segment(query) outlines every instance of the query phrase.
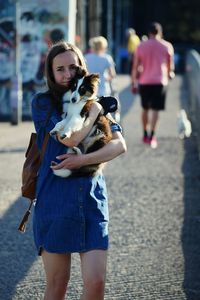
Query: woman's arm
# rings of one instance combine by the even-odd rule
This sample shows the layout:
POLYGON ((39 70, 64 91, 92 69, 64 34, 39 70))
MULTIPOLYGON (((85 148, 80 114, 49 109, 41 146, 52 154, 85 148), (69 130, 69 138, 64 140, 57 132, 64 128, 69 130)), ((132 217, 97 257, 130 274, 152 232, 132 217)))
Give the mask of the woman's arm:
POLYGON ((73 147, 78 145, 88 134, 92 128, 93 125, 98 115, 102 110, 102 106, 99 103, 95 102, 94 102, 91 107, 91 109, 89 113, 89 117, 86 120, 84 124, 84 127, 79 131, 74 132, 71 136, 70 138, 61 139, 59 136, 57 136, 58 140, 63 144, 69 147, 73 147))
POLYGON ((113 137, 111 141, 106 145, 102 148, 98 150, 91 153, 78 155, 74 154, 64 154, 57 157, 57 159, 63 160, 62 161, 62 162, 51 168, 55 169, 59 169, 63 168, 70 169, 77 169, 83 166, 89 165, 106 162, 113 159, 123 153, 127 151, 127 149, 125 141, 122 135, 119 131, 117 131, 113 133, 113 137))

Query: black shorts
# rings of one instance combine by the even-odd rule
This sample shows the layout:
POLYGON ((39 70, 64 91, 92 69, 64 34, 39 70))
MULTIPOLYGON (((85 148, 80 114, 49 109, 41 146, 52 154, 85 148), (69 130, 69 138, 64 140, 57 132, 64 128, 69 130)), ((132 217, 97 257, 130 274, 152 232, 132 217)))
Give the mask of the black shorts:
POLYGON ((153 85, 140 85, 139 87, 139 91, 141 98, 141 104, 143 108, 144 109, 163 110, 165 109, 165 103, 167 88, 167 86, 163 86, 162 84, 155 84, 153 85))

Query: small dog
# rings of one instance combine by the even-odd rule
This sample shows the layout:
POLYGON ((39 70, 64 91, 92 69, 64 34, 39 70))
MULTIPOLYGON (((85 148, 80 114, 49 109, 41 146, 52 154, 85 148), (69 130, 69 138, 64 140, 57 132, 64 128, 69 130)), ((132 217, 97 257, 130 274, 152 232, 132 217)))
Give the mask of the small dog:
MULTIPOLYGON (((50 133, 52 136, 59 134, 62 139, 66 137, 70 138, 73 132, 80 130, 83 126, 88 117, 91 106, 95 100, 95 95, 98 87, 99 81, 99 74, 92 74, 86 75, 86 72, 80 68, 77 71, 77 81, 75 85, 75 89, 64 94, 63 99, 63 120, 57 123, 50 133)), ((67 153, 74 153, 79 154, 84 153, 89 153, 97 150, 102 147, 110 141, 112 137, 112 133, 110 127, 110 121, 103 115, 99 114, 91 130, 87 136, 78 146, 79 147, 68 148, 67 153)), ((96 164, 94 165, 85 166, 77 170, 72 171, 67 169, 53 170, 54 174, 61 177, 67 177, 72 174, 93 174, 99 169, 101 164, 96 164)), ((52 166, 56 164, 55 162, 52 162, 52 166)))
POLYGON ((92 99, 96 92, 98 86, 99 80, 99 75, 97 74, 86 75, 85 69, 78 68, 76 72, 76 77, 74 83, 69 91, 65 93, 62 100, 63 104, 63 112, 62 116, 63 120, 57 123, 55 127, 50 131, 51 136, 59 134, 62 140, 66 137, 69 139, 74 131, 79 131, 82 127, 85 120, 87 116, 84 109, 82 112, 82 110, 88 100, 92 99))
POLYGON ((177 115, 177 127, 178 135, 180 139, 184 139, 186 137, 190 137, 190 136, 192 132, 192 128, 191 123, 188 119, 185 110, 181 109, 179 113, 177 115))

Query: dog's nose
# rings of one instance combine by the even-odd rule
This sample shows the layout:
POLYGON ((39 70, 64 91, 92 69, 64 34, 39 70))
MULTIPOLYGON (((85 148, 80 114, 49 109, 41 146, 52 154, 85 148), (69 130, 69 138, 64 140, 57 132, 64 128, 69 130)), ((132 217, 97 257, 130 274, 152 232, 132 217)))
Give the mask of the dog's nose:
POLYGON ((71 99, 72 103, 75 103, 76 102, 76 98, 74 97, 71 99))

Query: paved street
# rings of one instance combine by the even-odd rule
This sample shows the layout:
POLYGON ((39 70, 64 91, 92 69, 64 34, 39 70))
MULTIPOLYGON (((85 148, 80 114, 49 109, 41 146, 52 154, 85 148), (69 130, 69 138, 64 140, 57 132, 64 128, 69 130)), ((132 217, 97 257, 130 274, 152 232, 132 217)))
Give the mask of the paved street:
MULTIPOLYGON (((141 143, 140 109, 139 98, 132 95, 129 86, 130 80, 128 76, 122 75, 116 79, 116 87, 119 92, 122 109, 122 118, 121 122, 128 147, 128 152, 109 163, 105 170, 108 188, 110 205, 110 245, 105 300, 200 300, 200 165, 197 153, 195 135, 183 141, 177 138, 176 125, 176 114, 187 99, 182 78, 178 76, 170 83, 166 111, 161 113, 158 134, 158 148, 153 150, 141 143)), ((33 127, 32 122, 24 122, 18 126, 11 126, 8 122, 0 124, 0 254, 0 300, 42 300, 45 284, 41 260, 37 255, 32 238, 31 221, 25 234, 21 234, 16 230, 21 217, 28 205, 27 199, 20 198, 21 169, 28 140, 33 127)), ((71 280, 67 300, 78 300, 81 289, 81 283, 79 261, 79 255, 73 255, 71 280)))

